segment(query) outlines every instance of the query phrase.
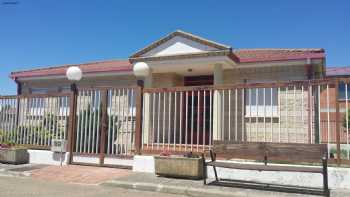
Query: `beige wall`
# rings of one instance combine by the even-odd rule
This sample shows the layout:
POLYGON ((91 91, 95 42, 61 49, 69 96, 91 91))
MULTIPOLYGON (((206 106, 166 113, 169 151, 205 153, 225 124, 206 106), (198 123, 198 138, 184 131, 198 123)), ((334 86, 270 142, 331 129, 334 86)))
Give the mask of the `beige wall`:
MULTIPOLYGON (((124 86, 131 86, 136 85, 137 80, 135 76, 131 75, 129 76, 109 76, 89 77, 83 78, 81 81, 77 82, 78 87, 92 88, 97 87, 109 87, 113 86, 117 87, 124 86)), ((21 82, 22 86, 22 94, 27 94, 31 93, 31 89, 34 88, 48 88, 49 92, 58 92, 63 88, 69 88, 71 83, 71 82, 66 79, 61 78, 63 79, 51 79, 35 80, 25 81, 21 82)))
MULTIPOLYGON (((237 119, 239 120, 237 123, 237 135, 238 139, 245 139, 249 141, 298 142, 307 142, 308 138, 308 94, 306 88, 302 92, 301 87, 295 87, 295 93, 294 91, 294 87, 289 87, 287 92, 285 88, 281 88, 278 95, 279 105, 277 105, 277 112, 272 117, 268 116, 264 118, 260 115, 258 116, 250 116, 244 111, 246 107, 242 107, 242 92, 238 90, 237 109, 237 119), (242 118, 243 114, 245 123, 242 128, 242 118)), ((292 66, 288 67, 245 68, 234 70, 224 70, 224 83, 228 84, 266 82, 270 82, 296 80, 307 80, 307 74, 304 66, 292 66)), ((223 121, 224 127, 222 136, 223 140, 229 138, 229 113, 231 115, 231 139, 235 139, 236 126, 235 107, 235 94, 234 90, 231 91, 231 111, 229 112, 229 101, 225 102, 224 109, 224 115, 225 117, 223 121)), ((224 93, 226 98, 228 101, 228 90, 224 93)), ((245 96, 248 96, 249 89, 246 89, 245 96)), ((266 88, 265 92, 270 91, 270 88, 266 88)))
MULTIPOLYGON (((287 92, 285 88, 280 88, 279 97, 279 107, 276 114, 272 117, 259 117, 253 116, 249 117, 245 112, 246 107, 242 101, 242 96, 248 95, 240 90, 237 91, 237 111, 236 113, 235 91, 233 88, 230 92, 230 98, 231 104, 228 103, 229 91, 220 91, 218 98, 224 99, 224 104, 221 108, 217 119, 218 125, 214 120, 213 131, 214 129, 213 137, 217 139, 257 141, 290 142, 308 142, 308 93, 305 86, 304 92, 298 87, 289 87, 287 92)), ((234 70, 224 70, 223 80, 224 84, 234 84, 246 82, 270 82, 294 80, 307 80, 307 74, 304 66, 291 66, 288 67, 243 68, 234 70)), ((159 137, 161 142, 163 138, 163 130, 165 134, 164 138, 167 143, 168 135, 173 143, 173 131, 179 132, 179 119, 178 114, 174 115, 175 109, 174 94, 172 94, 172 100, 169 107, 169 99, 168 95, 164 98, 162 93, 160 100, 158 94, 154 94, 156 106, 154 108, 155 114, 155 123, 153 127, 152 119, 153 113, 148 113, 150 116, 150 124, 147 124, 148 130, 157 140, 158 129, 160 133, 159 137), (168 131, 169 121, 171 124, 169 136, 168 131), (165 111, 163 111, 164 99, 166 104, 165 111), (158 115, 158 104, 160 104, 160 111, 158 115), (174 129, 174 124, 177 124, 177 130, 174 129), (172 122, 175 118, 177 116, 176 122, 172 122)), ((180 77, 173 74, 154 75, 154 87, 167 87, 178 86, 180 80, 174 80, 180 77)), ((179 97, 178 95, 176 104, 179 111, 179 97)), ((153 140, 145 138, 145 141, 151 142, 153 140)), ((151 95, 151 102, 153 98, 151 95)), ((266 91, 270 90, 269 87, 266 91)))

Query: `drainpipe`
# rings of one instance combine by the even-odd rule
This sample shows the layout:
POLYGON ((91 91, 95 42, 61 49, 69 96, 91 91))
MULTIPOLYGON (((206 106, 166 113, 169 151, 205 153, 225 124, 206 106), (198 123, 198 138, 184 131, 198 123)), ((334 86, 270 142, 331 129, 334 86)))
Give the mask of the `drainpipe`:
MULTIPOLYGON (((16 125, 19 125, 19 121, 20 109, 20 99, 17 97, 16 109, 16 125)), ((18 96, 22 94, 22 86, 21 82, 19 82, 17 78, 14 78, 14 80, 17 85, 17 95, 18 96)))
POLYGON ((17 85, 17 95, 21 95, 22 93, 22 85, 18 80, 16 77, 14 80, 17 85))

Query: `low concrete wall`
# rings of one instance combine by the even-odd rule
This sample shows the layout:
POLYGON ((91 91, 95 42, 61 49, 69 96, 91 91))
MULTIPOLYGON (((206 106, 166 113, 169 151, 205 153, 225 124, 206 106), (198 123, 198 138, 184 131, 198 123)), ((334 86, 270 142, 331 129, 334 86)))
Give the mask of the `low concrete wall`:
POLYGON ((29 155, 29 163, 38 164, 56 165, 60 165, 61 162, 60 158, 62 158, 62 164, 65 165, 67 164, 69 153, 62 153, 64 154, 59 153, 55 153, 51 151, 45 150, 33 150, 29 149, 28 151, 29 155))
MULTIPOLYGON (((29 163, 38 164, 56 165, 60 165, 60 158, 62 158, 62 165, 67 165, 69 157, 69 153, 63 153, 63 156, 59 153, 55 153, 51 151, 47 150, 32 150, 28 149, 29 157, 29 163)), ((111 158, 106 157, 104 161, 105 164, 116 165, 129 166, 133 166, 133 162, 135 162, 131 159, 127 159, 111 158)), ((73 158, 73 162, 77 162, 89 164, 99 164, 99 157, 95 156, 74 156, 73 158)))
POLYGON ((151 173, 155 173, 155 161, 153 156, 142 156, 136 155, 135 157, 134 155, 133 170, 133 171, 138 172, 144 172, 151 173))
MULTIPOLYGON (((304 173, 292 172, 264 172, 244 170, 227 169, 221 168, 217 168, 218 174, 220 178, 221 178, 250 181, 254 181, 266 183, 291 185, 315 187, 322 187, 323 181, 321 174, 304 173)), ((350 189, 350 168, 342 168, 328 167, 329 181, 329 187, 332 189, 350 189)), ((154 156, 135 156, 134 159, 133 171, 142 172, 155 173, 154 164, 154 156)), ((214 173, 212 167, 208 167, 208 178, 214 178, 214 173)))

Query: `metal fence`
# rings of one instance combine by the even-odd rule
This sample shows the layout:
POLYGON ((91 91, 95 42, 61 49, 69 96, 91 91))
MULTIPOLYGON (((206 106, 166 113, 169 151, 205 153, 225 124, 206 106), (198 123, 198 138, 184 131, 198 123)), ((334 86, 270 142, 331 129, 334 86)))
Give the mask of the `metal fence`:
POLYGON ((144 88, 143 93, 143 113, 142 148, 144 152, 174 151, 178 152, 195 151, 199 152, 212 147, 214 140, 223 140, 241 142, 268 142, 313 144, 324 143, 328 144, 330 157, 335 157, 339 155, 344 159, 349 159, 350 148, 349 143, 349 124, 348 91, 344 92, 344 98, 340 99, 339 95, 343 94, 339 88, 342 83, 347 91, 348 81, 343 79, 328 79, 326 80, 298 81, 273 83, 238 84, 234 85, 181 87, 163 88, 144 88))
POLYGON ((70 95, 68 94, 55 94, 51 95, 42 95, 20 96, 16 96, 0 97, 0 142, 12 143, 42 147, 50 146, 52 139, 67 139, 68 127, 70 95))
POLYGON ((74 153, 83 154, 99 154, 103 153, 107 156, 120 155, 130 155, 134 149, 135 137, 135 121, 136 117, 135 110, 135 90, 132 88, 109 88, 107 89, 79 89, 77 97, 77 103, 75 140, 74 153), (107 124, 105 131, 102 132, 102 125, 107 124), (102 114, 106 114, 105 118, 102 114))
POLYGON ((350 125, 349 97, 350 90, 349 79, 324 79, 316 80, 270 83, 241 84, 208 86, 158 88, 118 87, 87 89, 79 89, 76 94, 69 93, 4 96, 0 97, 0 142, 8 142, 45 148, 49 148, 53 139, 68 139, 70 150, 76 154, 98 155, 102 157, 115 156, 126 156, 141 152, 155 154, 163 151, 186 152, 192 151, 199 152, 212 148, 214 140, 223 140, 239 142, 263 142, 286 143, 315 144, 321 143, 328 144, 330 158, 350 159, 349 129, 350 125), (69 116, 72 112, 76 116, 69 116))

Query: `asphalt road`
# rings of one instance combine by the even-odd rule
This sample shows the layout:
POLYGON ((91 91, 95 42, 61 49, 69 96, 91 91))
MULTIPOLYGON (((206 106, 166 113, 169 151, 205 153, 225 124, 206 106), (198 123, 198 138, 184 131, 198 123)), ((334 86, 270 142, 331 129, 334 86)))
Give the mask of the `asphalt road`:
POLYGON ((167 194, 163 193, 148 192, 132 190, 121 189, 121 188, 108 187, 93 185, 68 184, 57 182, 52 182, 37 180, 31 178, 25 177, 0 177, 0 197, 74 197, 93 197, 97 196, 110 197, 151 197, 180 197, 180 195, 167 194))

